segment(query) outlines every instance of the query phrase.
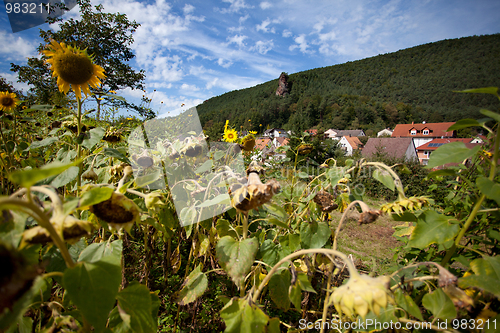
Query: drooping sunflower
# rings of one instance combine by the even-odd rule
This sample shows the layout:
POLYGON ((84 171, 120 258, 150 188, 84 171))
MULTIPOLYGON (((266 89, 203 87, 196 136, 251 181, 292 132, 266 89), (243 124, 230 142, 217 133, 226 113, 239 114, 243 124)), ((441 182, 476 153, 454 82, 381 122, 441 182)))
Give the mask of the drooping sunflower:
POLYGON ((19 102, 15 93, 4 92, 0 92, 0 110, 2 111, 9 112, 13 110, 19 102))
POLYGON ((81 50, 75 47, 67 46, 63 43, 58 43, 52 39, 48 50, 42 51, 48 58, 47 63, 51 64, 52 76, 57 78, 57 84, 60 91, 67 94, 71 86, 77 98, 80 99, 82 90, 86 96, 90 95, 90 91, 89 86, 95 88, 101 85, 100 79, 105 78, 104 72, 103 68, 93 63, 93 59, 87 54, 86 50, 81 50))
POLYGON ((241 140, 241 149, 248 152, 252 151, 256 143, 254 135, 251 133, 247 135, 241 140))
POLYGON ((229 128, 224 131, 223 140, 227 142, 233 142, 237 141, 238 137, 236 130, 229 128))

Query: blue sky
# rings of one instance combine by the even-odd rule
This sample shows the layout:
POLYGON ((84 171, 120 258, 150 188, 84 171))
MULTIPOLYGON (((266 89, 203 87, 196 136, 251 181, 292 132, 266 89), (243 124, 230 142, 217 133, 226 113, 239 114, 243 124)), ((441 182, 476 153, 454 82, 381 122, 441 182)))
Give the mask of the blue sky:
MULTIPOLYGON (((103 4, 105 12, 120 12, 141 24, 134 35, 135 41, 132 47, 136 55, 132 67, 146 70, 147 96, 153 97, 152 108, 163 113, 197 105, 209 98, 232 90, 246 88, 277 78, 281 72, 294 73, 305 70, 348 62, 440 40, 500 32, 500 0, 385 0, 284 0, 262 1, 239 0, 147 1, 119 0, 93 0, 94 5, 103 4)), ((26 90, 28 86, 18 83, 15 74, 9 71, 11 62, 24 65, 27 57, 38 56, 36 50, 41 41, 38 35, 38 27, 13 34, 5 11, 0 9, 0 76, 12 81, 17 88, 26 90)), ((143 91, 122 90, 118 94, 136 103, 142 95, 143 91)), ((76 7, 63 17, 77 18, 79 14, 76 7)))

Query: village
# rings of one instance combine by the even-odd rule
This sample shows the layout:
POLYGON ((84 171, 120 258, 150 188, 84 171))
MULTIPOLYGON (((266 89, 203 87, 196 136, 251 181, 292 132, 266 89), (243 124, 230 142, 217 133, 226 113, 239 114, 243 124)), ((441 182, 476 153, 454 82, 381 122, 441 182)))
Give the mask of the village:
MULTIPOLYGON (((427 165, 431 154, 438 148, 451 142, 463 142, 468 149, 483 144, 486 138, 483 134, 469 138, 458 138, 455 130, 447 131, 456 122, 397 124, 394 129, 384 129, 378 132, 376 138, 367 138, 362 129, 350 130, 329 129, 323 132, 313 129, 305 130, 311 136, 322 136, 322 140, 337 140, 346 157, 358 154, 364 158, 371 159, 377 154, 382 154, 388 157, 408 161, 417 161, 422 165, 427 165)), ((295 134, 280 128, 272 128, 264 131, 263 135, 256 138, 255 147, 258 151, 255 158, 264 158, 271 156, 275 159, 285 158, 285 154, 277 149, 288 144, 290 135, 295 134)))

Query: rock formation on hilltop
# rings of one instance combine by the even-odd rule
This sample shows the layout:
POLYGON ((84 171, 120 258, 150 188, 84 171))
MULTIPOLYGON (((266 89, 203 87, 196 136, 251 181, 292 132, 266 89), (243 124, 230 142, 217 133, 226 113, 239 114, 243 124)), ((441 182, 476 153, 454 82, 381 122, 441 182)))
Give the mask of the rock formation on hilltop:
POLYGON ((276 95, 283 97, 289 93, 289 86, 287 81, 288 79, 288 75, 284 72, 282 72, 279 78, 279 82, 278 87, 276 91, 276 95))

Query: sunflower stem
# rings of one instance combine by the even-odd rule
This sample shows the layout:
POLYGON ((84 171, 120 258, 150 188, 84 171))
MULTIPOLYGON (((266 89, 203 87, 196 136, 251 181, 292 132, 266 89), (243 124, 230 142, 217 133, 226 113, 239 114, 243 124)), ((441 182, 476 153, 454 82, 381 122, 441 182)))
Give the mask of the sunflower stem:
MULTIPOLYGON (((81 100, 78 96, 77 99, 77 137, 78 139, 81 133, 81 119, 82 115, 81 110, 82 104, 81 100)), ((83 168, 83 162, 80 162, 78 165, 79 170, 77 180, 77 192, 81 191, 80 190, 81 184, 81 179, 83 168)), ((81 145, 82 144, 78 143, 77 150, 77 159, 81 159, 82 152, 81 145)))
POLYGON ((319 249, 307 249, 299 250, 285 257, 278 262, 269 272, 259 286, 259 287, 252 297, 252 302, 256 303, 261 293, 271 278, 274 273, 280 268, 282 264, 295 258, 307 254, 316 253, 327 254, 339 257, 343 260, 347 267, 349 272, 350 278, 360 276, 360 274, 350 259, 343 253, 332 249, 327 249, 321 248, 319 249))
MULTIPOLYGON (((9 166, 10 167, 6 168, 6 173, 9 173, 10 169, 13 165, 12 156, 12 154, 7 154, 9 162, 9 166)), ((3 145, 5 146, 6 152, 7 150, 7 143, 4 136, 2 129, 1 129, 2 127, 0 125, 0 133, 3 145)), ((2 159, 3 163, 4 162, 3 160, 3 156, 2 159)))
MULTIPOLYGON (((38 222, 39 225, 46 229, 49 233, 54 243, 59 249, 67 267, 71 268, 75 266, 75 264, 62 237, 58 233, 54 227, 54 225, 50 222, 49 218, 42 209, 32 202, 22 200, 14 198, 9 197, 7 198, 0 199, 0 207, 7 207, 18 206, 15 208, 19 208, 23 209, 38 222)), ((27 196, 29 199, 31 196, 29 192, 28 191, 27 196)))

